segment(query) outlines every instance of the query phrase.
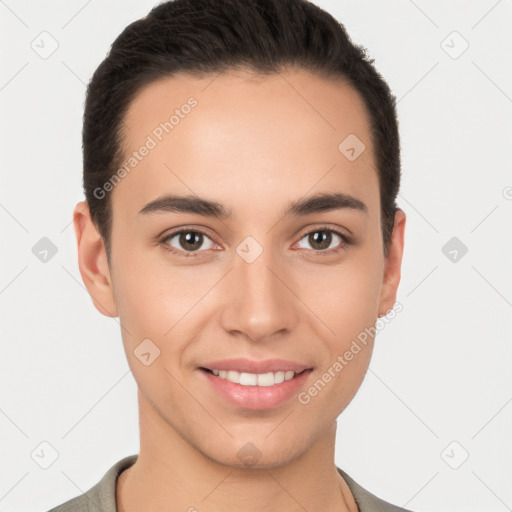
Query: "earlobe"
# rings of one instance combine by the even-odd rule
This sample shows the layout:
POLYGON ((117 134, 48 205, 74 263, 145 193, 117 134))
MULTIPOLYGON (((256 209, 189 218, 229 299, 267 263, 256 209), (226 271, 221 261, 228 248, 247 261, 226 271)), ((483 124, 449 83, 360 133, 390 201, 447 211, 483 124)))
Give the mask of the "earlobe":
POLYGON ((81 201, 75 207, 73 213, 74 228, 77 242, 79 269, 84 283, 97 310, 105 316, 114 317, 118 315, 113 293, 112 282, 103 240, 92 220, 87 202, 81 201))
POLYGON ((403 210, 398 209, 395 214, 394 224, 388 253, 385 261, 379 308, 379 317, 385 316, 393 307, 396 301, 397 290, 400 282, 401 274, 401 268, 404 246, 404 239, 406 220, 406 215, 403 210))

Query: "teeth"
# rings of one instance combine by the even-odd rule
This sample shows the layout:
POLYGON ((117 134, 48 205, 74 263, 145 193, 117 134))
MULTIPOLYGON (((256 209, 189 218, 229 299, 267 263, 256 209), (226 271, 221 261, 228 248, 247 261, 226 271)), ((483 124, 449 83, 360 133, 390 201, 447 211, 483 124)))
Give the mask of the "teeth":
POLYGON ((295 375, 294 371, 286 371, 271 372, 263 374, 255 374, 235 371, 217 370, 212 370, 213 374, 234 383, 240 384, 246 386, 271 386, 292 379, 295 375))

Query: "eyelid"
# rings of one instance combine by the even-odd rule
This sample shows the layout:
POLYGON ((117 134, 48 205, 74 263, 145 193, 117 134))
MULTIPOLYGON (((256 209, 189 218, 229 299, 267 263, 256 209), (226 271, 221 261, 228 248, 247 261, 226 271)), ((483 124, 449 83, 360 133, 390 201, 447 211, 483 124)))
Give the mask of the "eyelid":
POLYGON ((300 241, 305 235, 319 231, 327 231, 332 232, 338 235, 343 239, 347 241, 347 243, 353 241, 353 237, 348 233, 344 233, 342 229, 338 226, 334 227, 327 224, 320 225, 312 227, 305 228, 304 231, 300 231, 298 236, 300 241))

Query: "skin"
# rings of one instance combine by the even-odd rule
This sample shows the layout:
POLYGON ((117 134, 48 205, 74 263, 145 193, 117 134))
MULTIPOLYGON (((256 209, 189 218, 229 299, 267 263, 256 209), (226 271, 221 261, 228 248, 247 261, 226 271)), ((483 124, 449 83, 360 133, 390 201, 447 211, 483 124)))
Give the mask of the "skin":
POLYGON ((207 384, 197 367, 209 360, 237 357, 253 359, 284 358, 314 367, 302 389, 306 390, 348 349, 355 338, 394 306, 399 283, 404 241, 405 213, 398 209, 387 258, 383 253, 378 179, 367 113, 359 94, 347 84, 325 80, 303 70, 291 69, 270 76, 257 76, 238 70, 200 78, 185 74, 160 80, 144 88, 133 100, 125 118, 128 128, 124 142, 127 155, 141 146, 155 127, 194 95, 199 104, 112 190, 113 222, 111 265, 107 262, 104 245, 84 201, 75 205, 74 218, 81 275, 96 308, 106 316, 119 316, 127 359, 138 386, 140 425, 140 453, 136 463, 121 474, 115 491, 119 510, 129 512, 144 510, 273 511, 358 511, 353 496, 334 465, 336 419, 351 401, 366 375, 373 347, 373 339, 305 406, 294 397, 272 410, 253 411, 231 405, 207 384), (145 205, 165 193, 196 195, 216 201, 233 210, 233 218, 221 220, 188 213, 137 214, 145 205), (367 204, 368 212, 341 209, 298 217, 282 217, 287 203, 320 192, 338 192, 352 195, 367 204), (181 226, 208 232, 194 258, 167 252, 165 246, 192 252, 178 237, 162 239, 181 226), (320 254, 322 247, 306 235, 325 225, 346 234, 349 229, 355 241, 345 248, 334 233, 328 248, 342 248, 326 257, 320 254), (337 148, 346 135, 355 133, 367 148, 355 161, 349 161, 337 148), (134 355, 135 348, 147 337, 160 349, 160 356, 147 367, 134 355), (249 265, 235 250, 250 235, 262 246, 263 253, 249 265), (257 447, 262 457, 251 467, 245 466, 236 453, 249 442, 257 447))

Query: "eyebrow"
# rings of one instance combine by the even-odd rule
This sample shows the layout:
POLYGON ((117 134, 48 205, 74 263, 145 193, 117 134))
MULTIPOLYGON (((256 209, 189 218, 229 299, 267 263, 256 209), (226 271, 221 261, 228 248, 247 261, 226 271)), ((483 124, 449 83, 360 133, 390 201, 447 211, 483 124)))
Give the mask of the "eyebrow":
MULTIPOLYGON (((152 201, 147 204, 139 211, 139 215, 153 214, 158 213, 191 213, 213 218, 222 219, 226 219, 232 217, 232 210, 224 207, 221 203, 196 196, 165 195, 152 201)), ((297 217, 340 209, 348 209, 362 212, 368 215, 368 208, 365 203, 359 199, 347 194, 339 193, 320 193, 313 196, 302 198, 289 204, 284 212, 284 217, 293 216, 297 217)))

